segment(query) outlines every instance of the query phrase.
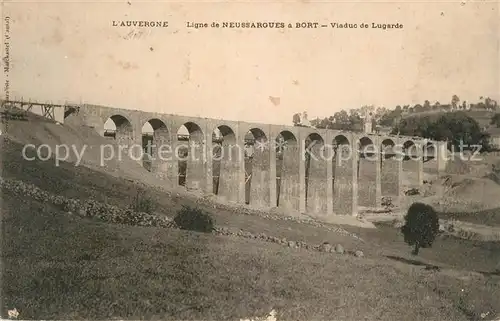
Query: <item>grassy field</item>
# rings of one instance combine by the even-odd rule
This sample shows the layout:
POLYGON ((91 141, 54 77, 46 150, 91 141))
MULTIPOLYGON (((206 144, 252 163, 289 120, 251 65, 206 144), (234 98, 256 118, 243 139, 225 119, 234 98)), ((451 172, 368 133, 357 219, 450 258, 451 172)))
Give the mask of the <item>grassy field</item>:
POLYGON ((489 311, 496 309, 494 295, 499 295, 498 280, 493 277, 474 276, 461 280, 449 275, 430 272, 406 263, 381 259, 357 259, 353 257, 291 249, 257 241, 180 231, 110 225, 74 217, 49 206, 4 194, 2 225, 4 229, 2 253, 3 269, 3 316, 6 308, 18 308, 23 319, 108 319, 114 317, 156 319, 208 319, 229 320, 254 315, 265 315, 272 309, 279 311, 279 320, 333 319, 340 320, 399 320, 403 316, 409 320, 471 320, 463 313, 476 314, 485 309, 489 311), (459 290, 468 283, 466 294, 459 290))
POLYGON ((500 245, 496 243, 480 243, 440 237, 432 249, 424 249, 419 257, 411 257, 409 248, 395 229, 385 226, 376 229, 344 228, 361 236, 363 241, 322 228, 291 221, 273 220, 229 210, 216 209, 176 191, 167 192, 66 162, 55 168, 53 162, 27 161, 20 158, 22 145, 3 138, 1 142, 3 177, 31 183, 54 194, 84 199, 92 198, 105 203, 126 207, 139 190, 145 191, 158 205, 157 214, 172 217, 184 205, 198 206, 213 215, 217 226, 320 244, 327 241, 333 244, 339 243, 349 250, 364 250, 365 258, 290 248, 262 241, 168 229, 136 227, 105 223, 72 215, 49 205, 2 190, 2 306, 0 315, 5 319, 7 309, 17 308, 21 319, 111 319, 115 318, 176 320, 185 319, 235 320, 241 318, 267 314, 274 308, 281 320, 479 320, 481 313, 489 312, 491 317, 500 312, 500 277, 491 273, 500 256, 500 245), (440 271, 425 269, 429 264, 441 267, 440 271))

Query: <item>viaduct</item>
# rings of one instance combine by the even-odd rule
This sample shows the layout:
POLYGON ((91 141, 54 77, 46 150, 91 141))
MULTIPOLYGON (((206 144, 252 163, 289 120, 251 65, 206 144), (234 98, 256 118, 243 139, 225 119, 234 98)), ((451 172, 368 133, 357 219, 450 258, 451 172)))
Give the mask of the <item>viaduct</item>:
MULTIPOLYGON (((446 143, 415 137, 358 133, 336 130, 254 123, 164 114, 84 104, 77 106, 66 106, 51 117, 58 121, 70 123, 75 116, 104 136, 104 125, 110 118, 116 125, 115 141, 122 146, 142 145, 142 128, 148 121, 154 131, 152 145, 174 147, 187 142, 179 139, 178 132, 183 125, 190 132, 188 141, 190 148, 188 153, 185 186, 191 189, 198 189, 206 193, 214 193, 223 201, 247 204, 252 207, 261 208, 277 207, 298 211, 320 217, 335 215, 357 215, 359 207, 379 208, 383 197, 387 196, 399 201, 404 193, 402 188, 403 164, 416 174, 412 185, 417 188, 423 184, 424 163, 430 159, 434 160, 432 170, 436 175, 445 169, 446 143), (241 154, 245 149, 245 142, 249 135, 253 137, 256 143, 251 161, 251 176, 245 170, 248 160, 241 154), (214 146, 220 144, 213 140, 213 133, 217 128, 223 137, 219 148, 222 152, 220 161, 212 161, 214 146), (219 177, 217 188, 214 184, 214 176, 219 177)), ((179 162, 175 157, 168 159, 158 158, 159 148, 153 148, 152 155, 151 172, 171 186, 178 186, 179 162)))

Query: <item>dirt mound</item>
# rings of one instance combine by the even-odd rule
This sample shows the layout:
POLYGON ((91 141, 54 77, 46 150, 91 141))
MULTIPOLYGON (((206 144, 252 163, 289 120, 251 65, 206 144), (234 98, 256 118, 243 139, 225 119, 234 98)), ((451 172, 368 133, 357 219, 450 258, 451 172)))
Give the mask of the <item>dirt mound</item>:
MULTIPOLYGON (((40 149, 42 155, 47 155, 49 148, 53 156, 59 146, 59 154, 62 160, 67 154, 66 162, 77 163, 95 170, 102 171, 136 181, 140 181, 153 186, 164 186, 168 184, 143 168, 142 164, 125 153, 121 153, 122 157, 108 157, 112 154, 119 155, 118 147, 114 140, 100 136, 94 129, 87 126, 76 116, 72 116, 71 122, 64 125, 28 112, 24 120, 10 120, 3 123, 3 137, 24 145, 33 144, 37 147, 44 145, 49 146, 40 149)), ((36 149, 31 147, 27 149, 31 156, 35 156, 36 149)), ((50 158, 49 162, 56 162, 50 158)))
POLYGON ((473 178, 456 175, 449 175, 441 178, 441 185, 443 188, 442 196, 433 198, 432 205, 436 206, 439 211, 446 212, 470 212, 496 208, 500 207, 500 185, 494 181, 488 178, 473 178))
POLYGON ((454 157, 454 158, 448 161, 446 166, 445 171, 448 174, 460 174, 462 175, 471 173, 472 169, 471 165, 467 162, 457 157, 454 157))

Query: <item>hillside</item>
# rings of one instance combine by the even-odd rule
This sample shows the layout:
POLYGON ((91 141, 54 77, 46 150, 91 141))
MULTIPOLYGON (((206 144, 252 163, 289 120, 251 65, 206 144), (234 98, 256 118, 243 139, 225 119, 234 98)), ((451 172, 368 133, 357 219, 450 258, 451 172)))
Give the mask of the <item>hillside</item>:
POLYGON ((424 249, 419 257, 410 257, 408 248, 395 228, 364 229, 289 218, 279 213, 254 212, 243 208, 229 208, 178 190, 167 190, 160 181, 131 160, 122 160, 101 168, 94 153, 84 153, 84 167, 66 161, 55 167, 53 160, 26 160, 20 156, 25 143, 92 145, 93 149, 108 141, 83 126, 58 125, 31 115, 25 120, 9 120, 2 130, 1 140, 2 192, 2 307, 0 315, 5 319, 7 310, 17 308, 20 319, 156 319, 169 320, 190 319, 235 320, 277 311, 277 320, 479 320, 482 313, 488 313, 487 321, 500 313, 500 277, 491 273, 500 259, 500 244, 474 242, 442 236, 431 249, 424 249), (217 227, 236 232, 230 235, 210 234, 158 227, 144 227, 112 223, 98 218, 83 217, 50 201, 48 197, 35 198, 34 194, 7 188, 19 183, 31 190, 37 188, 60 199, 91 200, 125 211, 140 190, 157 205, 155 215, 172 218, 183 205, 197 206, 214 217, 217 227), (324 243, 344 245, 345 254, 318 251, 324 243), (364 254, 361 258, 353 254, 360 249, 364 254), (427 268, 438 265, 438 270, 427 268))
MULTIPOLYGON (((490 123, 491 119, 495 114, 497 112, 485 110, 464 110, 465 114, 470 117, 477 121, 481 128, 486 128, 491 127, 490 123)), ((436 118, 444 114, 449 113, 442 111, 436 111, 428 111, 416 113, 410 113, 403 115, 403 118, 421 117, 428 116, 436 118)))

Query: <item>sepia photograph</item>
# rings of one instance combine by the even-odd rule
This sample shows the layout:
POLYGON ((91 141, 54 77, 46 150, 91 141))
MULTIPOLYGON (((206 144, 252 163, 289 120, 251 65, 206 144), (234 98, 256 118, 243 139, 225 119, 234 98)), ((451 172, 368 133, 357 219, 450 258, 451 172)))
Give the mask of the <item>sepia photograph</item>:
POLYGON ((411 1, 229 1, 111 0, 39 1, 7 0, 1 2, 0 181, 1 238, 0 243, 0 319, 5 320, 213 320, 256 321, 319 320, 500 321, 500 1, 411 1))

